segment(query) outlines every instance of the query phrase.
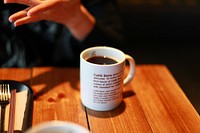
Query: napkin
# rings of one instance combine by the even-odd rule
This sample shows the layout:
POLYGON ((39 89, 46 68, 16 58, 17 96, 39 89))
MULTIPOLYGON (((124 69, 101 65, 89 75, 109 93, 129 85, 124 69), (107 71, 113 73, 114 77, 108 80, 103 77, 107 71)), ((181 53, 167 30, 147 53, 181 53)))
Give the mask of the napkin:
MULTIPOLYGON (((25 114, 26 105, 28 100, 28 90, 24 90, 24 91, 17 92, 16 95, 15 111, 14 124, 14 130, 22 130, 24 116, 25 114)), ((5 113, 5 125, 4 125, 5 127, 4 128, 6 132, 8 129, 9 115, 10 105, 11 104, 7 105, 5 113)), ((0 109, 1 111, 1 107, 0 109)))

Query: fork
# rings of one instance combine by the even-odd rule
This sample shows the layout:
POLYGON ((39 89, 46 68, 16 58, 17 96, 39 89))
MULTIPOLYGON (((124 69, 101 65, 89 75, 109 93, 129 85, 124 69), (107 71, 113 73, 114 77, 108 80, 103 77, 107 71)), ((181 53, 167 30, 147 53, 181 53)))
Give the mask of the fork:
POLYGON ((1 113, 1 118, 0 129, 0 133, 3 133, 4 132, 4 128, 5 114, 5 109, 7 104, 9 104, 10 96, 11 95, 10 92, 10 88, 9 84, 0 84, 0 99, 1 113))

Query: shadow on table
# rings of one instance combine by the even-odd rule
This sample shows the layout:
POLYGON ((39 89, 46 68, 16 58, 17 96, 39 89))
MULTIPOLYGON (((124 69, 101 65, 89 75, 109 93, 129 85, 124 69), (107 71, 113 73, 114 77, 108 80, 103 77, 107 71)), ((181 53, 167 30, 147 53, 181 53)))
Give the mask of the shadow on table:
POLYGON ((65 82, 69 82, 71 87, 69 87, 79 91, 79 71, 75 68, 68 68, 67 70, 64 68, 54 68, 31 78, 31 82, 30 80, 22 81, 25 83, 32 86, 39 85, 40 85, 44 84, 45 86, 37 92, 34 92, 34 99, 37 99, 42 95, 46 93, 56 86, 57 86, 64 83, 65 82), (55 80, 58 79, 60 80, 55 80))

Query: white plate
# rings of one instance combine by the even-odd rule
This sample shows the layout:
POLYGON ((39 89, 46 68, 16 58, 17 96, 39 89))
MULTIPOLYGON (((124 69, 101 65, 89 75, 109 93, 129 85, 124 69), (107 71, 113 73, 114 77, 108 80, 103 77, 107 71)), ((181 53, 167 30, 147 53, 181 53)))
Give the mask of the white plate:
POLYGON ((48 122, 42 123, 41 124, 34 126, 26 131, 25 133, 90 133, 89 130, 88 131, 85 127, 81 127, 83 126, 70 122, 58 121, 52 121, 48 122))

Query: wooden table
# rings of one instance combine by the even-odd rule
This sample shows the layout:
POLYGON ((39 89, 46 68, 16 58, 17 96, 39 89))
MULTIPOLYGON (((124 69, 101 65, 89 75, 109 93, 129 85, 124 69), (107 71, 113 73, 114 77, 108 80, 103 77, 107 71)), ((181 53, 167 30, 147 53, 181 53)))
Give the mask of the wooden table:
POLYGON ((87 109, 80 103, 80 93, 79 68, 64 68, 42 67, 36 67, 31 69, 5 68, 0 69, 0 80, 4 79, 15 80, 27 83, 31 86, 34 92, 35 100, 34 99, 33 121, 33 126, 45 121, 56 120, 69 121, 77 123, 90 129, 94 133, 130 133, 134 132, 145 133, 151 132, 168 133, 177 133, 175 132, 184 133, 184 132, 191 133, 200 133, 200 119, 199 115, 190 102, 165 65, 138 65, 136 69, 136 74, 132 82, 124 88, 124 94, 123 92, 124 99, 121 105, 117 108, 111 111, 105 112, 98 112, 87 109))

